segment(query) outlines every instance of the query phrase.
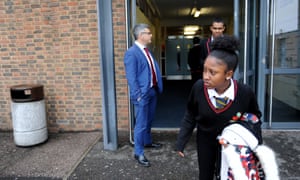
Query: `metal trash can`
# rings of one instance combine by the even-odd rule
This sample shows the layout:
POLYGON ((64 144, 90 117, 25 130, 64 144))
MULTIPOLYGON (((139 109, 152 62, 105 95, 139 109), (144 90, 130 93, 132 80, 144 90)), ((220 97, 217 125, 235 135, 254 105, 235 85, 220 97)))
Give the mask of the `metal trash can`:
POLYGON ((43 142, 47 140, 48 136, 46 117, 46 110, 45 106, 43 86, 39 85, 21 84, 23 85, 18 85, 10 87, 11 97, 11 109, 13 125, 13 129, 14 141, 16 145, 21 146, 30 146, 38 144, 43 142))

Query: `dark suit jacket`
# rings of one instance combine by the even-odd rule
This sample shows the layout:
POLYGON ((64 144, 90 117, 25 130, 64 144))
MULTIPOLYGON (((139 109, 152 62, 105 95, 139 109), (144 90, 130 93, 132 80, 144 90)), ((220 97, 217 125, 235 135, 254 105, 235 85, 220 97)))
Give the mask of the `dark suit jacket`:
MULTIPOLYGON (((148 91, 151 87, 151 70, 149 66, 148 61, 146 57, 140 48, 135 44, 127 50, 124 57, 124 61, 126 73, 126 76, 128 83, 130 91, 130 97, 133 103, 137 103, 137 99, 141 98, 146 95, 148 91)), ((152 55, 151 55, 153 59, 157 77, 157 89, 159 93, 162 93, 163 89, 162 79, 159 67, 157 62, 152 55)))
POLYGON ((203 63, 210 52, 210 50, 211 38, 207 38, 207 39, 202 40, 200 44, 201 48, 201 58, 203 61, 203 63))
POLYGON ((201 48, 200 44, 198 45, 197 45, 191 48, 188 54, 188 63, 191 69, 191 71, 195 71, 198 70, 202 72, 203 70, 203 62, 201 58, 201 48))

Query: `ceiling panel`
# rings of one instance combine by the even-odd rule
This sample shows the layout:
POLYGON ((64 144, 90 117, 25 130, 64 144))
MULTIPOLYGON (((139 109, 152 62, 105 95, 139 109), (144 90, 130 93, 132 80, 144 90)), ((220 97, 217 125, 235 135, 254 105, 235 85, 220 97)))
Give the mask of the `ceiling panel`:
POLYGON ((212 19, 217 16, 224 18, 225 21, 233 15, 233 0, 197 0, 199 1, 191 0, 150 0, 154 5, 159 13, 161 20, 162 25, 168 27, 195 24, 203 26, 209 25, 212 19), (191 14, 191 12, 194 7, 200 8, 201 13, 199 18, 194 18, 191 14))

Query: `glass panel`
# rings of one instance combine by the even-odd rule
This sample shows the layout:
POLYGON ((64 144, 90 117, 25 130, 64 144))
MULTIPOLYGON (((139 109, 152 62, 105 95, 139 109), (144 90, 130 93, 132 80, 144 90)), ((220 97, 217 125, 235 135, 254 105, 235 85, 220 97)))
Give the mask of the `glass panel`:
POLYGON ((270 21, 270 31, 269 52, 272 53, 273 43, 273 33, 274 35, 274 60, 273 64, 271 62, 273 58, 269 58, 267 63, 267 67, 272 69, 272 65, 276 68, 300 68, 299 47, 300 43, 299 38, 299 17, 298 19, 299 11, 299 5, 298 0, 288 0, 290 1, 282 0, 275 0, 275 10, 271 10, 270 21), (275 12, 275 16, 272 15, 273 12, 275 12), (274 17, 275 21, 272 20, 272 17, 274 17))
POLYGON ((267 75, 267 80, 266 84, 267 86, 266 105, 267 107, 265 112, 272 123, 281 122, 285 122, 290 123, 295 122, 300 123, 300 47, 299 11, 299 4, 298 0, 275 0, 270 4, 274 4, 274 9, 271 8, 270 13, 270 24, 269 49, 267 61, 266 64, 270 74, 267 75))
MULTIPOLYGON (((272 105, 272 122, 300 122, 300 74, 293 74, 288 75, 274 75, 273 80, 273 84, 272 105)), ((268 98, 270 95, 269 93, 267 97, 268 99, 266 104, 270 104, 270 99, 268 98)), ((270 83, 270 76, 268 76, 268 80, 270 83)), ((267 91, 270 92, 270 86, 267 91)))
MULTIPOLYGON (((275 35, 274 50, 274 68, 299 68, 300 66, 300 56, 299 58, 300 53, 299 52, 300 48, 299 44, 300 43, 299 39, 300 31, 299 29, 296 31, 283 33, 277 34, 275 35)), ((268 62, 268 66, 271 66, 270 62, 269 64, 268 62)))

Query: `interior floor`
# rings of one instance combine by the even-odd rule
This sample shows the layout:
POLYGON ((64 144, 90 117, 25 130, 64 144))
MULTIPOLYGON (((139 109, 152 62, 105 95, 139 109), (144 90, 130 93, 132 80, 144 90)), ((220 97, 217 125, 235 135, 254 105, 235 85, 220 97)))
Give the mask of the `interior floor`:
POLYGON ((164 90, 162 94, 158 97, 157 109, 156 110, 155 118, 153 122, 153 128, 179 128, 180 126, 181 118, 182 120, 185 110, 186 104, 188 97, 192 84, 191 85, 191 80, 164 80, 164 90))

